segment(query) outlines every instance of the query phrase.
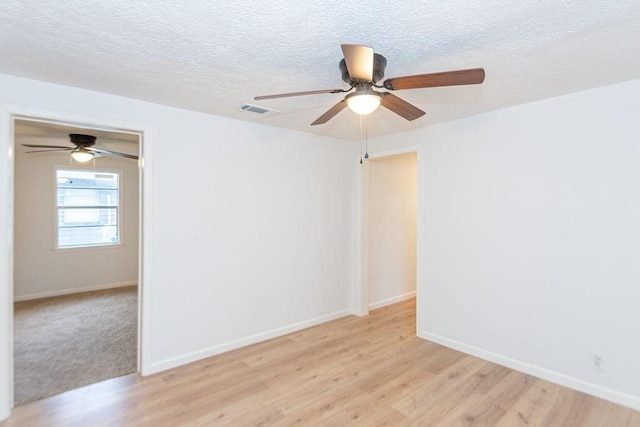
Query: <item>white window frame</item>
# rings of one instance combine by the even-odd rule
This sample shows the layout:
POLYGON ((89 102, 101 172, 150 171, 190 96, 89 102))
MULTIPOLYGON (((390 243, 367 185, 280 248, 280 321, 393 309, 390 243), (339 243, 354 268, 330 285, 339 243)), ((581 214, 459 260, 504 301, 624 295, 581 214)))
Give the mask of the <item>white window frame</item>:
POLYGON ((124 246, 124 225, 122 221, 123 215, 124 194, 123 187, 123 174, 121 169, 107 168, 81 167, 73 165, 56 165, 53 169, 53 222, 54 220, 53 233, 54 251, 70 251, 118 248, 124 246), (69 246, 60 246, 58 240, 59 233, 58 202, 58 189, 57 174, 59 170, 70 170, 86 172, 103 173, 110 173, 117 174, 118 180, 117 226, 118 242, 85 245, 69 246))

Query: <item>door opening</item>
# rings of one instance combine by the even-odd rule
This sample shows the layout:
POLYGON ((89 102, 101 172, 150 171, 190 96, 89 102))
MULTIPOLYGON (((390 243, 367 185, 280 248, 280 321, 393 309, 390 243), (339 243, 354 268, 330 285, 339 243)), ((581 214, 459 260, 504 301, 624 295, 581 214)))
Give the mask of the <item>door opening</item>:
POLYGON ((361 166, 359 180, 360 187, 359 246, 360 271, 356 297, 355 311, 357 315, 366 315, 370 310, 417 296, 417 310, 419 314, 420 282, 419 268, 420 234, 419 207, 420 203, 419 180, 419 154, 417 146, 402 150, 370 154, 370 160, 361 166))
MULTIPOLYGON (((142 339, 143 250, 143 177, 142 160, 144 131, 87 123, 66 122, 53 119, 18 115, 11 117, 13 132, 13 173, 9 180, 13 185, 13 238, 9 248, 13 254, 9 295, 20 305, 33 307, 60 303, 64 305, 81 302, 91 314, 77 312, 85 318, 67 318, 70 329, 54 335, 58 338, 65 334, 78 335, 81 328, 86 331, 101 304, 119 304, 118 313, 113 313, 115 305, 104 309, 102 322, 113 321, 114 325, 123 326, 119 320, 127 319, 125 335, 108 337, 128 347, 128 364, 124 371, 117 366, 105 367, 104 363, 92 367, 82 366, 66 377, 78 377, 81 371, 97 371, 88 376, 90 383, 141 370, 142 339), (128 158, 102 156, 83 165, 72 161, 68 152, 56 153, 46 149, 24 148, 22 144, 69 146, 69 134, 98 135, 101 148, 140 157, 140 161, 128 158), (65 239, 72 233, 79 244, 75 247, 62 248, 56 243, 64 231, 65 239), (77 185, 58 186, 55 180, 71 178, 56 176, 58 169, 74 176, 77 185), (120 184, 118 190, 100 187, 96 182, 107 182, 107 178, 120 184), (94 240, 102 244, 83 245, 94 240), (40 205, 34 206, 34 197, 39 199, 40 205), (64 195, 67 205, 59 204, 64 195), (89 180, 82 172, 92 175, 89 180), (33 154, 25 151, 42 151, 33 154)), ((30 324, 16 320, 17 311, 11 310, 10 322, 15 327, 9 344, 13 348, 10 373, 13 398, 11 405, 25 403, 23 394, 17 393, 18 382, 23 380, 19 373, 18 351, 26 347, 18 344, 18 328, 30 324)), ((86 379, 72 378, 64 389, 43 395, 38 398, 86 385, 86 379)), ((113 346, 105 341, 105 335, 114 335, 112 327, 95 345, 113 346)), ((114 365, 123 364, 122 351, 115 351, 120 355, 112 361, 114 365)), ((86 356, 86 352, 72 353, 79 360, 86 356)), ((28 349, 26 359, 38 355, 28 349)), ((65 352, 58 352, 56 357, 65 359, 65 352)), ((44 344, 60 344, 60 339, 44 344)), ((101 347, 96 352, 104 353, 105 347, 101 347)), ((25 348, 33 350, 33 342, 25 348)))
POLYGON ((417 171, 416 152, 373 158, 369 161, 369 309, 374 309, 414 297, 416 289, 417 202, 417 171))

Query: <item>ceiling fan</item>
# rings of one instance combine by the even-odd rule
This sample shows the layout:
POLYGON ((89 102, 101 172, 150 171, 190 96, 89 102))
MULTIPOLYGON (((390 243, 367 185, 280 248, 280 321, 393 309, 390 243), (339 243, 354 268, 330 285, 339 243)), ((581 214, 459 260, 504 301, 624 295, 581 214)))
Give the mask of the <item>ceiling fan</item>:
POLYGON ((426 113, 415 106, 388 92, 375 91, 374 88, 384 89, 392 91, 399 90, 460 85, 479 84, 483 82, 485 77, 484 69, 478 68, 391 78, 386 80, 381 84, 376 83, 383 78, 387 61, 385 57, 374 52, 372 47, 353 44, 341 44, 344 57, 339 64, 343 79, 350 87, 346 89, 330 89, 288 93, 260 96, 253 98, 258 100, 329 93, 344 93, 351 92, 312 123, 311 125, 325 124, 347 106, 357 114, 366 115, 376 110, 380 105, 410 121, 422 116, 426 113))
POLYGON ((94 148, 96 137, 91 135, 77 134, 69 134, 70 142, 76 147, 45 145, 23 144, 23 146, 31 148, 43 148, 44 150, 27 151, 27 153, 49 152, 70 151, 73 159, 83 163, 89 161, 97 156, 104 155, 120 157, 138 160, 138 156, 108 150, 99 148, 94 148))

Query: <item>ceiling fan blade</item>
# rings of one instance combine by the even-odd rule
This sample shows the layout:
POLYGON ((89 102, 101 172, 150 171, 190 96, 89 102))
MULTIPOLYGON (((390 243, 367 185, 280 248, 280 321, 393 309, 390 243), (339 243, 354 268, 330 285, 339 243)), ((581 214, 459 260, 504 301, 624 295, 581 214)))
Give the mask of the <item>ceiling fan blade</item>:
POLYGON ((23 146, 31 148, 42 148, 61 149, 67 149, 71 150, 75 148, 75 147, 64 146, 48 145, 44 145, 26 144, 20 144, 23 146))
POLYGON ((35 153, 52 152, 71 151, 74 149, 72 148, 53 148, 55 149, 45 150, 37 150, 27 151, 24 153, 35 153))
POLYGON ((346 101, 343 99, 332 107, 326 112, 312 123, 311 124, 312 126, 326 123, 346 107, 347 105, 346 101))
POLYGON ((374 53, 373 48, 366 46, 350 44, 342 44, 341 46, 349 75, 352 80, 371 82, 373 79, 374 53))
POLYGON ((382 98, 381 105, 386 108, 393 112, 410 121, 414 120, 424 115, 426 113, 413 105, 394 95, 390 93, 386 92, 381 93, 382 98))
POLYGON ((324 90, 318 90, 298 92, 278 94, 259 96, 254 97, 254 100, 261 100, 278 98, 299 96, 308 95, 322 94, 329 93, 336 93, 345 92, 348 90, 338 89, 326 89, 324 90))
POLYGON ((449 86, 460 85, 479 84, 483 82, 485 78, 485 71, 481 68, 434 73, 400 77, 388 79, 384 82, 384 87, 389 90, 397 90, 449 86))
POLYGON ((131 159, 138 160, 138 156, 122 153, 108 150, 95 148, 91 147, 87 147, 86 150, 90 152, 92 152, 113 156, 127 158, 131 159))

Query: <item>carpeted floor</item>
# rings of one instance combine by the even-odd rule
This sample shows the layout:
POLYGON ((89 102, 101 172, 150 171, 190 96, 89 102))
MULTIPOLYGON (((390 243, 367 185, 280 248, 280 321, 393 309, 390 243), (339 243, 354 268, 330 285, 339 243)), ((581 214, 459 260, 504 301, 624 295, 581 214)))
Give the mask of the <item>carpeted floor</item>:
POLYGON ((16 405, 24 403, 107 379, 135 372, 137 368, 137 287, 133 286, 15 303, 14 328, 14 393, 16 405))

